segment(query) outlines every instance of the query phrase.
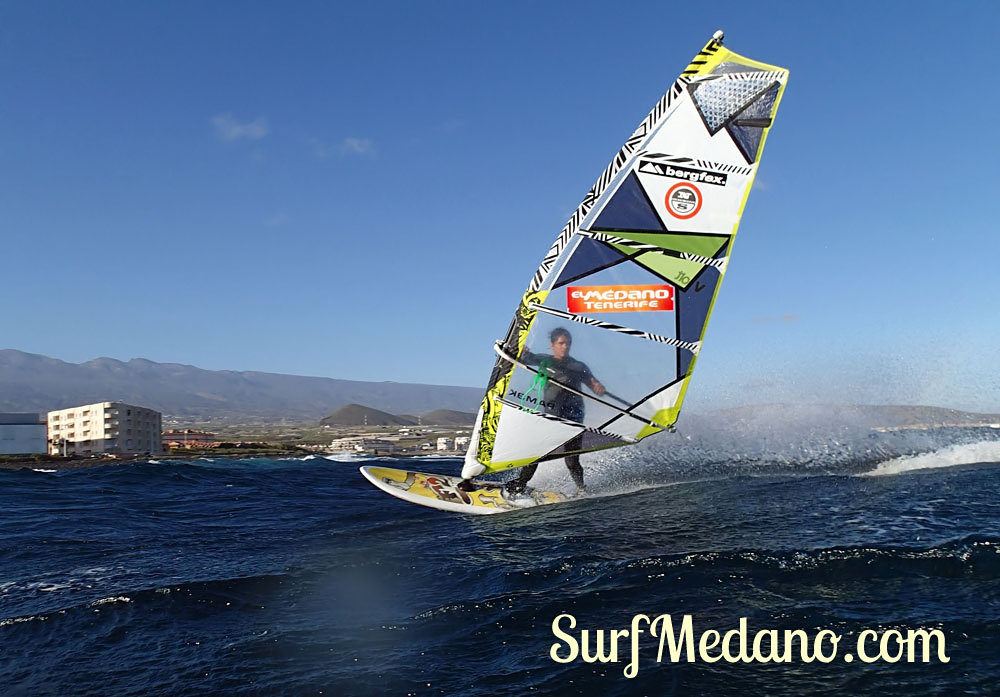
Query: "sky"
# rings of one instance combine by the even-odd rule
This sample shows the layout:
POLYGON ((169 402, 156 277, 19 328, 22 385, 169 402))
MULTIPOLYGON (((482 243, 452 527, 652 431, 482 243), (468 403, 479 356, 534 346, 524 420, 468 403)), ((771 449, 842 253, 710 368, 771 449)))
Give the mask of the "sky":
POLYGON ((1000 412, 1000 322, 995 264, 1000 252, 996 211, 1000 141, 991 121, 999 109, 994 46, 1000 15, 995 3, 897 3, 322 2, 0 2, 0 162, 1 259, 0 346, 78 363, 102 356, 189 364, 212 370, 250 370, 351 379, 484 386, 518 299, 551 242, 626 137, 716 29, 725 29, 728 49, 790 70, 789 84, 767 144, 689 393, 689 403, 703 408, 785 401, 908 403, 1000 412))

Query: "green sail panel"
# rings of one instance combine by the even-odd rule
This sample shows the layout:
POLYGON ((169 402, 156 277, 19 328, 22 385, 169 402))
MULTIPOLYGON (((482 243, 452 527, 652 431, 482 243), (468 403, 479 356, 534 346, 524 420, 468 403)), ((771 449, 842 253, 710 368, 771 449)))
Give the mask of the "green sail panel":
MULTIPOLYGON (((686 288, 687 286, 703 268, 703 264, 697 262, 684 260, 674 257, 670 257, 653 251, 649 251, 633 258, 634 262, 643 266, 659 276, 676 284, 682 288, 686 288)), ((612 246, 623 253, 630 249, 622 245, 613 244, 612 246)))
MULTIPOLYGON (((682 234, 656 234, 625 232, 607 232, 618 237, 645 244, 653 244, 665 249, 711 257, 715 257, 718 253, 729 241, 729 236, 682 234)), ((604 232, 598 229, 593 232, 604 232)), ((621 247, 620 251, 628 248, 621 247)))

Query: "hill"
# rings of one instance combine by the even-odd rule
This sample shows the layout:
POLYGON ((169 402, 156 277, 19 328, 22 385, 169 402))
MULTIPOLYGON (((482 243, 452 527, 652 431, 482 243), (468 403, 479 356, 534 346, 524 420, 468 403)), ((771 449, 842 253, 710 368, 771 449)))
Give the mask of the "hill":
POLYGON ((291 420, 296 421, 314 421, 347 404, 360 403, 391 413, 423 413, 439 409, 474 411, 483 397, 481 388, 386 382, 370 382, 247 371, 213 371, 176 363, 159 363, 139 358, 125 362, 110 358, 98 358, 78 365, 40 355, 7 349, 0 351, 0 412, 42 412, 102 401, 122 401, 155 409, 167 415, 189 419, 239 422, 291 420))
POLYGON ((439 409, 421 416, 420 423, 426 425, 466 425, 470 426, 474 424, 476 418, 476 414, 445 409, 439 409))
POLYGON ((359 426, 363 425, 376 426, 398 425, 403 426, 414 425, 418 422, 414 419, 392 414, 358 404, 349 404, 330 414, 321 420, 321 425, 338 426, 359 426))

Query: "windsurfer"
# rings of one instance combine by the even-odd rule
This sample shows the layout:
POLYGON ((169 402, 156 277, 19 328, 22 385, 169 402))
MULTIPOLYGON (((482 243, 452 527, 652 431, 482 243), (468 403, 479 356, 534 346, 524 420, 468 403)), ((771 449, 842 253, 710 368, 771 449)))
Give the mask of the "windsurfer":
MULTIPOLYGON (((586 384, 598 397, 604 395, 606 390, 600 381, 595 378, 586 364, 569 356, 573 337, 568 330, 559 326, 549 334, 551 354, 536 354, 526 348, 521 352, 520 360, 527 365, 537 365, 541 369, 539 374, 545 376, 543 404, 547 413, 582 424, 584 417, 584 400, 580 395, 562 388, 560 384, 578 391, 586 384)), ((536 463, 522 467, 519 477, 507 483, 505 487, 510 493, 522 493, 537 469, 536 463)), ((567 467, 578 490, 584 491, 583 469, 578 455, 574 454, 564 458, 567 467)), ((579 449, 582 444, 582 436, 578 436, 565 445, 567 452, 579 449)))

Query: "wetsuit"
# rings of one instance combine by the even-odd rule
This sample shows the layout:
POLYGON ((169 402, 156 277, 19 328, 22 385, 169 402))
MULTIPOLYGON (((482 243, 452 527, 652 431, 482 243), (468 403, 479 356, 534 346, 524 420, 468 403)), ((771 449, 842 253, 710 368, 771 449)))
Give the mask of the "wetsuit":
MULTIPOLYGON (((547 413, 578 423, 583 423, 584 415, 584 401, 582 396, 564 389, 555 383, 559 383, 575 390, 582 390, 583 386, 591 387, 591 383, 595 378, 586 364, 569 356, 557 361, 551 354, 535 354, 526 349, 522 352, 520 360, 527 365, 536 365, 549 379, 545 385, 542 405, 547 413)), ((523 467, 517 479, 508 482, 507 489, 516 493, 524 490, 539 465, 535 463, 523 467)), ((583 470, 578 455, 566 455, 564 459, 575 485, 580 489, 584 489, 583 470)), ((578 449, 582 444, 582 434, 565 444, 566 451, 578 449)))

